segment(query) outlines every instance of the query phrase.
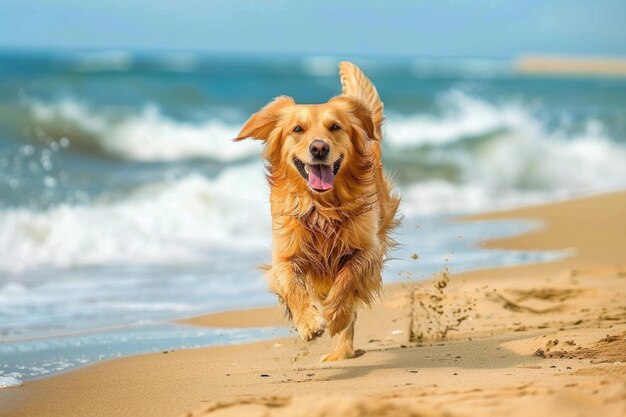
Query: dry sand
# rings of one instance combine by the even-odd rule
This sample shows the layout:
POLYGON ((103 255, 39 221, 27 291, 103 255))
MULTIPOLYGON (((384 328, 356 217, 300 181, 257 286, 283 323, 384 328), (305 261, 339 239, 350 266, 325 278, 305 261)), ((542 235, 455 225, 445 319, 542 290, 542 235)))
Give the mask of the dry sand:
MULTIPOLYGON (((487 242, 486 247, 531 250, 569 249, 571 256, 557 262, 478 271, 462 274, 441 274, 426 282, 397 284, 385 287, 384 299, 372 310, 363 312, 357 323, 356 346, 366 351, 361 357, 328 365, 318 363, 319 357, 331 347, 328 337, 309 344, 294 338, 238 346, 185 350, 116 359, 0 391, 0 416, 151 416, 182 416, 205 417, 230 416, 469 416, 626 416, 626 193, 615 193, 537 207, 478 216, 471 219, 533 218, 545 221, 546 227, 521 236, 487 242)), ((189 324, 209 326, 273 325, 283 322, 279 308, 266 308, 199 317, 185 321, 189 324)))

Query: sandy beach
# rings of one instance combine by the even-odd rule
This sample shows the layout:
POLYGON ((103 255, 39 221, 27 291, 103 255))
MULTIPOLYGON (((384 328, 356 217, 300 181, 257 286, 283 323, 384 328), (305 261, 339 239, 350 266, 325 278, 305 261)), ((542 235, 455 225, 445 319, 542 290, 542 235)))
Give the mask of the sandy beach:
MULTIPOLYGON (((463 220, 531 219, 542 222, 544 226, 524 235, 485 242, 487 248, 534 250, 565 250, 563 259, 550 263, 474 271, 461 274, 445 270, 427 281, 386 285, 382 300, 371 310, 361 312, 356 331, 356 347, 364 351, 361 357, 332 364, 319 364, 319 357, 331 348, 329 337, 308 344, 295 337, 244 345, 172 351, 111 360, 52 377, 26 382, 23 386, 0 390, 0 416, 93 416, 248 416, 503 416, 626 416, 626 191, 546 205, 475 216, 463 220)), ((273 307, 209 315, 183 321, 192 326, 233 327, 285 325, 280 308, 273 307)))

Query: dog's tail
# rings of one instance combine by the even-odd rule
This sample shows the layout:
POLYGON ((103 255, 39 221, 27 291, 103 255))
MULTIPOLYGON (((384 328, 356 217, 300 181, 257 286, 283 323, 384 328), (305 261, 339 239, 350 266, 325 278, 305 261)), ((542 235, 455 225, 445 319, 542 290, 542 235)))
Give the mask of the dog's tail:
POLYGON ((372 113, 372 117, 375 128, 375 139, 379 141, 382 140, 382 124, 384 120, 384 107, 382 102, 375 87, 360 69, 352 63, 345 61, 340 63, 339 67, 340 71, 340 78, 342 86, 342 95, 356 98, 368 107, 372 113))

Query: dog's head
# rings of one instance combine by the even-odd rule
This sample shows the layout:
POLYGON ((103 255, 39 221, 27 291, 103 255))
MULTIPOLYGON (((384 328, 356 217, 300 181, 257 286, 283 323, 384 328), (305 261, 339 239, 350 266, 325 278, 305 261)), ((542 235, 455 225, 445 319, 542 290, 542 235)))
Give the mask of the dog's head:
POLYGON ((313 105, 299 105, 290 97, 280 96, 252 116, 246 123, 235 140, 250 138, 265 141, 264 157, 268 161, 271 174, 270 180, 285 179, 298 189, 304 183, 315 197, 331 190, 342 182, 346 183, 360 177, 358 172, 371 168, 371 160, 368 141, 373 140, 375 136, 375 129, 370 109, 356 99, 344 96, 335 97, 326 103, 313 105))

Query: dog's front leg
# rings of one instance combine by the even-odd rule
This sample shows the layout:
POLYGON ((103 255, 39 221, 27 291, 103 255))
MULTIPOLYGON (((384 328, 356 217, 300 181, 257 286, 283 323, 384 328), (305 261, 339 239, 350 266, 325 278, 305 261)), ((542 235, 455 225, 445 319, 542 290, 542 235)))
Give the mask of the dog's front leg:
POLYGON ((382 258, 378 251, 372 250, 370 251, 357 251, 341 270, 335 280, 327 297, 323 302, 324 314, 329 326, 331 337, 343 330, 352 322, 356 302, 360 301, 369 304, 374 296, 380 291, 382 282, 381 278, 382 258))
POLYGON ((302 339, 306 341, 312 340, 322 335, 327 325, 322 313, 322 307, 320 303, 310 290, 307 285, 305 277, 300 276, 295 273, 293 266, 290 262, 282 262, 273 265, 268 274, 269 286, 285 302, 287 310, 302 339))

